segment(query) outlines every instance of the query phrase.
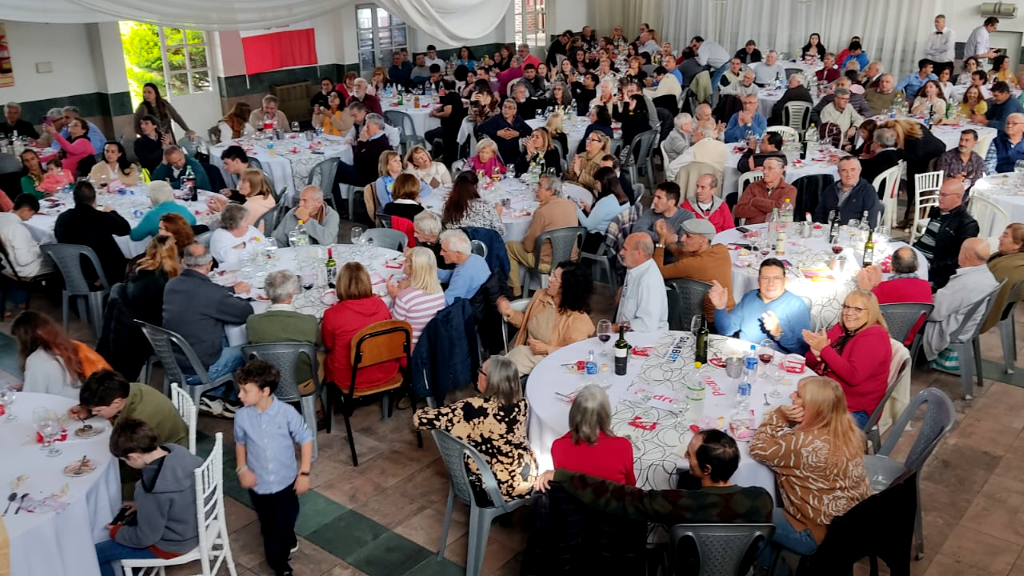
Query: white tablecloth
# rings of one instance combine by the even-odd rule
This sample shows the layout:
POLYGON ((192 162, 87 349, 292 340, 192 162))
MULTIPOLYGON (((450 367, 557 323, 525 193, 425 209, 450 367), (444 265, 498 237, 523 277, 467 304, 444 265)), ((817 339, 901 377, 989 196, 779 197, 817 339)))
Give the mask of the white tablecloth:
POLYGON ((226 183, 230 185, 231 179, 223 167, 219 156, 230 145, 241 145, 245 150, 246 154, 259 160, 265 172, 269 173, 278 192, 283 193, 285 185, 294 193, 300 191, 306 184, 310 171, 318 164, 328 158, 337 157, 344 162, 353 163, 352 147, 341 138, 323 135, 312 142, 307 141, 302 133, 288 133, 284 139, 275 142, 275 154, 271 155, 268 151, 269 140, 247 137, 214 146, 210 150, 210 162, 216 166, 220 167, 226 183))
MULTIPOLYGON (((808 160, 802 160, 798 163, 788 164, 784 176, 785 181, 791 183, 804 176, 819 174, 829 174, 838 181, 838 165, 828 162, 823 148, 821 153, 808 160)), ((723 172, 723 181, 720 190, 722 196, 738 191, 741 197, 742 191, 737 189, 740 175, 737 165, 746 147, 733 144, 728 144, 727 156, 723 172)))
MULTIPOLYGON (((987 197, 1007 212, 1010 222, 1024 222, 1024 188, 1014 183, 1016 174, 1012 173, 1005 173, 988 176, 979 180, 972 187, 971 194, 987 197)), ((995 235, 1002 231, 994 231, 995 235)))
POLYGON ((0 460, 4 463, 0 478, 0 487, 5 495, 13 492, 28 493, 30 498, 40 499, 68 488, 66 495, 61 498, 69 506, 60 513, 47 512, 31 513, 24 508, 16 515, 17 501, 3 519, 9 539, 12 576, 56 575, 98 576, 99 569, 93 544, 110 538, 103 526, 112 520, 121 504, 120 480, 118 467, 109 451, 110 424, 97 417, 89 421, 94 426, 104 426, 104 432, 92 439, 80 439, 73 435, 74 430, 82 426, 77 421, 69 426, 68 441, 56 443, 63 453, 56 457, 47 457, 35 440, 32 412, 35 407, 47 407, 63 415, 75 402, 66 398, 47 394, 19 393, 11 409, 19 419, 12 423, 0 423, 0 460), (63 469, 85 456, 97 465, 97 471, 83 477, 73 478, 63 475, 63 469), (11 482, 20 476, 27 477, 15 491, 11 482))
POLYGON ((987 137, 993 140, 998 132, 993 128, 970 123, 965 123, 961 125, 934 125, 930 128, 932 133, 945 144, 947 151, 959 147, 959 139, 963 130, 970 129, 977 131, 979 141, 987 137))
MULTIPOLYGON (((787 277, 786 289, 794 294, 810 298, 812 304, 811 315, 812 324, 817 327, 829 327, 838 321, 842 304, 848 294, 856 288, 856 273, 860 270, 863 257, 863 242, 852 248, 846 236, 843 257, 846 261, 845 268, 830 271, 823 280, 813 281, 809 278, 813 273, 808 272, 808 277, 797 277, 791 272, 787 277)), ((795 232, 787 241, 786 255, 782 258, 805 271, 814 270, 827 266, 833 256, 828 241, 828 226, 823 224, 820 237, 798 238, 795 232)), ((740 256, 740 250, 729 250, 732 261, 732 288, 734 300, 738 303, 746 293, 757 289, 758 268, 761 255, 740 256)), ((753 242, 735 228, 716 235, 714 244, 748 244, 753 242)), ((895 241, 879 247, 876 240, 875 262, 880 263, 905 243, 895 241)), ((919 252, 918 259, 921 264, 918 276, 928 280, 928 262, 919 252)), ((746 226, 749 230, 765 233, 768 224, 746 226)), ((768 257, 777 257, 773 251, 768 257)))
MULTIPOLYGON (((43 244, 56 243, 54 232, 56 221, 59 215, 75 206, 71 193, 59 193, 41 201, 41 211, 25 223, 35 240, 43 244)), ((125 194, 116 193, 112 194, 98 193, 97 202, 98 207, 108 206, 127 220, 132 227, 136 226, 152 206, 144 184, 123 190, 125 194)), ((210 212, 206 204, 206 199, 214 194, 206 191, 200 191, 200 200, 195 202, 176 200, 177 203, 188 208, 197 219, 197 223, 212 226, 218 219, 218 214, 210 212)), ((136 242, 127 236, 114 236, 115 241, 127 258, 132 258, 145 252, 151 240, 150 236, 136 242)), ((119 279, 108 279, 112 284, 119 279)))
MULTIPOLYGON (((612 429, 615 434, 632 440, 637 486, 648 489, 674 488, 671 475, 676 468, 689 469, 684 450, 693 436, 689 426, 695 424, 701 428, 720 427, 719 416, 727 419, 733 410, 738 383, 727 377, 725 370, 709 366, 707 374, 719 387, 718 395, 709 387, 702 407, 694 402, 680 421, 671 410, 652 408, 648 417, 658 419, 654 430, 643 430, 629 424, 645 409, 632 401, 638 388, 646 388, 685 401, 685 379, 693 372, 692 363, 694 356, 693 338, 686 332, 646 333, 631 333, 625 337, 633 347, 658 346, 647 359, 631 355, 626 376, 615 376, 613 357, 597 357, 598 362, 609 364, 608 391, 613 406, 612 429), (679 337, 685 335, 688 341, 676 363, 666 359, 667 348, 679 337)), ((552 469, 551 444, 568 431, 569 404, 555 393, 569 394, 596 377, 570 373, 562 366, 586 358, 588 349, 600 353, 604 346, 595 337, 560 349, 543 360, 531 373, 526 390, 531 409, 529 436, 541 470, 552 469)), ((776 493, 772 470, 750 459, 747 442, 738 442, 741 455, 740 465, 731 480, 738 485, 763 487, 771 494, 776 493)), ((736 339, 711 336, 708 357, 720 357, 749 350, 750 344, 736 339)), ((766 393, 771 390, 771 384, 759 379, 754 385, 750 406, 758 423, 762 420, 766 393)), ((797 379, 789 375, 779 386, 780 398, 767 398, 771 405, 787 404, 797 379)))
MULTIPOLYGON (((288 270, 300 276, 300 285, 312 281, 314 287, 308 290, 300 290, 291 304, 300 312, 315 316, 319 321, 326 309, 335 302, 334 289, 327 287, 326 274, 327 246, 309 246, 302 248, 284 248, 278 249, 273 261, 265 266, 256 261, 237 270, 213 273, 214 282, 229 286, 241 281, 251 284, 254 289, 252 305, 255 313, 265 312, 270 304, 263 289, 266 275, 275 270, 288 270)), ((339 271, 344 264, 354 261, 361 263, 370 274, 374 292, 390 303, 386 288, 386 281, 392 275, 398 278, 405 277, 400 261, 402 254, 394 250, 374 246, 347 244, 333 244, 331 249, 339 271)), ((248 343, 244 325, 231 325, 224 328, 229 344, 233 346, 248 343)))
MULTIPOLYGON (((758 93, 759 113, 766 119, 770 119, 774 106, 782 97, 786 90, 785 86, 779 89, 771 88, 761 88, 758 93)), ((817 99, 812 104, 817 105, 817 99)))
POLYGON ((393 111, 400 111, 409 114, 415 127, 417 135, 422 136, 429 130, 440 127, 440 119, 435 117, 430 116, 430 111, 439 105, 439 99, 435 97, 419 96, 420 105, 418 108, 414 106, 415 102, 412 98, 406 100, 402 106, 397 106, 397 97, 385 98, 381 100, 381 105, 384 112, 393 111))

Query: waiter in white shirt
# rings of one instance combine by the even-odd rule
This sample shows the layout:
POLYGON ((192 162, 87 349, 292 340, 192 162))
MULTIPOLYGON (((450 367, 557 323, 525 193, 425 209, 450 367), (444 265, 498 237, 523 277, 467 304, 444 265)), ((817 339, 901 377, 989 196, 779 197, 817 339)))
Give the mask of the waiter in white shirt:
POLYGON ((654 251, 653 241, 648 234, 641 232, 628 235, 620 252, 624 264, 628 269, 622 289, 617 313, 615 319, 617 329, 620 324, 627 323, 634 332, 660 332, 668 329, 668 305, 663 276, 652 258, 654 251))
POLYGON ((926 41, 924 57, 932 61, 934 65, 933 71, 938 77, 944 69, 952 70, 955 57, 954 51, 955 43, 954 32, 946 26, 946 17, 941 14, 936 16, 934 22, 935 32, 929 35, 926 41))
POLYGON ((971 56, 975 56, 978 60, 978 65, 979 69, 986 69, 988 65, 987 59, 996 57, 999 53, 991 49, 990 42, 990 33, 994 32, 998 29, 999 19, 995 17, 989 17, 984 21, 983 25, 973 30, 971 34, 966 41, 964 49, 964 58, 971 56))

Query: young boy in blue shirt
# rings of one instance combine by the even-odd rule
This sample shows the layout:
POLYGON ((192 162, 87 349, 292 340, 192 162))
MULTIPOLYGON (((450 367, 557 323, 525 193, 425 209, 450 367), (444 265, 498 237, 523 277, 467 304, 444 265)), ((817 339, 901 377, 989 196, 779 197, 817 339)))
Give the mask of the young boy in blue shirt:
POLYGON ((298 544, 294 530, 299 511, 298 496, 309 490, 313 434, 301 416, 293 407, 276 399, 274 393, 278 385, 279 371, 266 361, 252 360, 237 371, 235 379, 239 386, 239 397, 244 407, 235 414, 234 427, 238 478, 243 488, 249 489, 251 501, 260 521, 266 559, 275 576, 291 576, 293 572, 289 562, 290 553, 298 549, 298 544), (294 453, 294 444, 301 445, 301 462, 297 469, 294 453))

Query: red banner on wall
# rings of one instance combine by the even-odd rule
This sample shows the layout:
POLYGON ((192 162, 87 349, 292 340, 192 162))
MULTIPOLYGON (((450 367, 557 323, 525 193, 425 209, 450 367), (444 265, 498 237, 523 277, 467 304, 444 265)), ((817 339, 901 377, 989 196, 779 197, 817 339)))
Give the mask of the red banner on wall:
POLYGON ((290 25, 255 31, 244 31, 240 32, 247 75, 290 67, 315 65, 318 63, 315 45, 315 32, 311 20, 290 25))

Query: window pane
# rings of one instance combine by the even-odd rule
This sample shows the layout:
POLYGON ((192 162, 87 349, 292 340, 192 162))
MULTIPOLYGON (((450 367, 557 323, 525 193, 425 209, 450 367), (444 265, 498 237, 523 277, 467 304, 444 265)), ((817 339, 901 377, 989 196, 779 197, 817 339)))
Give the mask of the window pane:
POLYGON ((208 70, 192 72, 192 85, 193 92, 205 92, 210 91, 211 87, 210 78, 210 74, 208 70))
POLYGON ((194 69, 207 67, 207 54, 205 46, 191 46, 187 48, 190 68, 194 69))
POLYGON ((358 49, 362 51, 365 50, 373 50, 374 46, 373 41, 373 34, 372 30, 360 30, 358 33, 358 49))
POLYGON ((358 8, 357 11, 357 28, 372 28, 373 25, 372 20, 372 10, 368 8, 358 8))
POLYGON ((390 14, 384 9, 378 8, 376 12, 377 20, 377 25, 380 27, 388 27, 392 25, 391 20, 390 14))
POLYGON ((379 52, 378 65, 382 66, 386 68, 391 65, 392 59, 393 54, 397 52, 397 50, 383 50, 379 52))
POLYGON ((185 73, 179 73, 177 74, 171 74, 169 78, 168 87, 168 91, 171 96, 177 96, 189 94, 188 83, 188 75, 185 73))
POLYGON ((378 30, 377 37, 378 47, 383 48, 389 48, 393 46, 392 41, 391 29, 385 29, 383 30, 378 30))
POLYGON ((363 71, 372 71, 375 65, 373 52, 360 52, 359 58, 360 60, 360 69, 363 71))
POLYGON ((166 51, 169 71, 185 70, 186 66, 185 59, 185 48, 171 48, 166 51))
POLYGON ((201 31, 191 30, 186 30, 186 37, 188 44, 205 44, 205 32, 201 31))
POLYGON ((164 28, 165 41, 167 45, 180 45, 184 43, 183 31, 178 28, 164 28))
POLYGON ((391 29, 392 40, 394 46, 405 46, 407 43, 407 31, 405 25, 400 27, 391 29))
POLYGON ((514 14, 518 15, 522 13, 523 11, 522 1, 520 0, 514 0, 513 5, 514 3, 514 14))

